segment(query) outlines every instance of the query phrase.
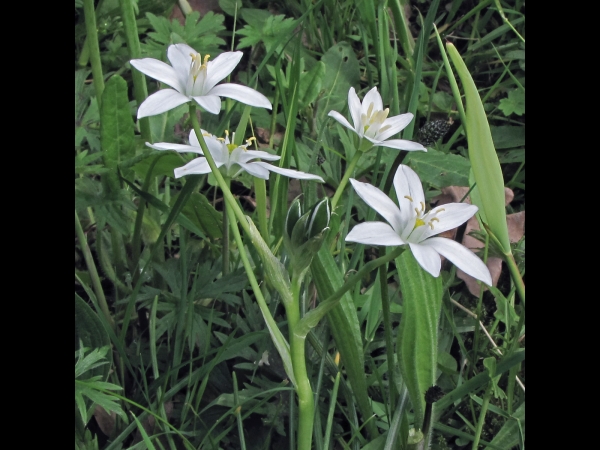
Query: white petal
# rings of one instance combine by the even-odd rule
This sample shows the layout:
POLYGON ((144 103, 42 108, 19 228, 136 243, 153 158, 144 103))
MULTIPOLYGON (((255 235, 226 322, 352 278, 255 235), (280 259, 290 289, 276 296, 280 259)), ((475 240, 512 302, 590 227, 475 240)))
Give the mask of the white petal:
POLYGON ((201 148, 195 146, 178 144, 163 142, 152 144, 146 142, 146 146, 159 150, 173 150, 182 153, 186 153, 191 152, 201 154, 203 154, 201 148))
POLYGON ((420 247, 428 246, 451 261, 459 268, 466 273, 477 279, 482 281, 488 285, 492 285, 492 279, 488 268, 477 255, 462 245, 452 240, 439 237, 434 237, 420 243, 420 247))
POLYGON ((209 91, 207 95, 217 95, 223 97, 231 98, 245 104, 256 107, 263 107, 268 109, 272 109, 272 106, 269 100, 262 94, 251 88, 237 84, 230 83, 226 83, 214 87, 209 91))
POLYGON ((190 72, 192 60, 192 55, 198 54, 195 50, 186 44, 178 44, 170 45, 167 51, 167 56, 180 81, 181 85, 184 89, 190 78, 190 72))
POLYGON ((230 74, 235 69, 244 54, 240 51, 235 52, 224 52, 211 61, 208 61, 207 66, 207 74, 204 86, 205 92, 209 91, 219 82, 230 74))
POLYGON ((229 153, 228 149, 224 146, 223 142, 219 140, 215 137, 211 135, 207 136, 203 135, 204 139, 209 151, 213 158, 215 162, 219 167, 223 164, 228 163, 229 159, 229 153))
POLYGON ((412 113, 403 114, 387 118, 382 124, 382 128, 388 126, 389 128, 382 132, 377 135, 376 134, 376 138, 383 141, 396 134, 403 129, 411 122, 414 117, 412 113))
POLYGON ((249 163, 247 164, 258 165, 263 167, 272 172, 292 178, 296 179, 311 180, 316 180, 322 182, 324 182, 323 178, 317 175, 312 174, 285 168, 281 168, 277 166, 264 162, 260 162, 249 163))
POLYGON ((383 110, 383 105, 382 98, 378 91, 377 92, 377 87, 373 87, 365 96, 362 103, 362 107, 363 113, 366 113, 371 103, 373 103, 373 107, 372 111, 374 112, 383 110))
POLYGON ((174 108, 189 101, 189 98, 173 89, 163 89, 149 96, 139 107, 137 115, 138 119, 149 116, 157 115, 174 108))
POLYGON ((347 121, 347 119, 338 112, 333 110, 328 113, 328 116, 333 118, 347 128, 348 128, 353 131, 356 132, 355 128, 347 121))
POLYGON ((247 172, 251 175, 268 181, 270 173, 269 170, 262 166, 257 163, 243 163, 239 165, 247 172))
POLYGON ((354 87, 351 87, 349 91, 348 98, 349 111, 353 121, 354 125, 348 128, 353 129, 356 131, 362 130, 363 126, 362 125, 361 117, 362 111, 362 106, 360 101, 355 91, 354 87))
POLYGON ((181 84, 181 80, 174 68, 163 62, 152 58, 145 58, 143 59, 135 59, 130 61, 131 65, 144 74, 164 83, 172 87, 180 92, 184 91, 184 85, 181 84))
POLYGON ((419 150, 424 151, 428 150, 420 144, 411 141, 398 139, 381 141, 382 140, 375 139, 365 136, 365 138, 372 142, 376 146, 381 146, 400 150, 411 151, 419 150))
POLYGON ((204 96, 198 96, 192 97, 195 101, 207 111, 213 114, 219 114, 221 107, 221 100, 219 96, 215 95, 206 95, 204 96))
POLYGON ((349 242, 356 242, 371 245, 396 246, 406 244, 388 224, 381 222, 366 222, 355 226, 347 236, 345 240, 349 242))
POLYGON ((207 161, 204 157, 200 157, 194 159, 187 164, 174 170, 175 178, 179 178, 186 175, 193 174, 204 174, 212 172, 207 161))
POLYGON ((413 208, 418 208, 425 207, 425 199, 421 182, 417 174, 409 167, 405 165, 400 165, 395 173, 393 181, 398 200, 400 207, 400 212, 403 224, 407 224, 415 218, 416 214, 413 208), (405 197, 412 197, 412 202, 405 197))
MULTIPOLYGON (((195 130, 192 129, 190 132, 188 141, 189 139, 190 145, 200 147, 200 144, 196 135, 195 130)), ((203 131, 202 129, 201 131, 203 131)))
POLYGON ((477 212, 478 208, 477 206, 464 203, 451 203, 438 206, 429 212, 427 216, 432 217, 436 216, 439 220, 433 224, 435 228, 432 230, 428 225, 427 232, 423 233, 421 240, 425 239, 451 229, 458 227, 472 217, 477 212))
POLYGON ((251 159, 260 158, 267 161, 276 161, 280 159, 280 156, 271 154, 267 152, 263 151, 247 150, 242 152, 239 158, 239 162, 245 163, 251 160, 251 159))
POLYGON ((399 236, 403 229, 403 224, 399 209, 393 201, 378 188, 367 183, 363 183, 351 178, 349 179, 358 194, 370 207, 374 209, 386 220, 387 220, 399 236))
POLYGON ((435 249, 429 246, 425 246, 420 244, 409 243, 409 244, 415 258, 421 267, 433 276, 438 277, 440 273, 441 265, 441 260, 439 255, 435 249))

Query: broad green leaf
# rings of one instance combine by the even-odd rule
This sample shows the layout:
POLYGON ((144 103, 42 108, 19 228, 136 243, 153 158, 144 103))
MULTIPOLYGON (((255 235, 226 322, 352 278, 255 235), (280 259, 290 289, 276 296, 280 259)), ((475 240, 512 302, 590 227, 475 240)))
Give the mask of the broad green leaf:
POLYGON ((469 160, 459 155, 452 154, 448 154, 429 148, 427 152, 409 152, 405 160, 417 173, 422 181, 428 183, 432 186, 439 188, 450 186, 469 186, 469 172, 471 165, 469 160))
POLYGON ((242 7, 242 0, 219 0, 219 7, 228 15, 233 16, 237 13, 239 15, 240 10, 242 7))
POLYGON ((514 113, 519 116, 523 115, 525 112, 525 92, 521 89, 517 88, 509 92, 508 97, 500 100, 498 108, 503 112, 505 116, 509 116, 514 113))
POLYGON ((423 418, 425 407, 424 395, 427 389, 435 384, 437 365, 437 349, 438 343, 437 334, 438 322, 441 310, 442 290, 441 277, 435 278, 421 268, 410 251, 405 251, 396 261, 403 301, 403 309, 398 336, 397 348, 399 365, 415 412, 415 428, 421 429, 423 425, 423 418))
POLYGON ((359 64, 353 49, 347 42, 340 42, 328 50, 322 57, 321 60, 325 65, 325 75, 323 79, 322 89, 326 94, 318 101, 318 108, 322 121, 325 118, 329 111, 334 110, 344 114, 347 109, 347 100, 350 87, 357 86, 360 80, 360 71, 359 64))
POLYGON ((102 149, 104 153, 104 160, 107 168, 114 170, 120 162, 132 156, 134 152, 134 125, 129 104, 127 83, 123 78, 118 75, 114 75, 106 83, 102 98, 101 119, 101 135, 102 149))
POLYGON ((521 147, 525 145, 525 127, 523 126, 503 125, 505 126, 490 126, 491 133, 494 145, 497 150, 521 147))
POLYGON ((182 214, 189 218, 192 222, 199 226, 209 237, 213 239, 222 237, 222 214, 217 211, 203 194, 195 192, 191 194, 190 198, 182 210, 182 214))
POLYGON ((466 100, 466 126, 470 160, 474 177, 477 184, 477 192, 471 198, 484 214, 487 224, 502 246, 505 253, 510 255, 511 251, 506 218, 504 184, 502 172, 493 142, 488 121, 478 92, 474 82, 463 60, 453 44, 447 42, 447 49, 462 82, 466 100), (477 202, 478 195, 482 202, 477 202))
POLYGON ((302 74, 301 75, 299 87, 299 100, 301 107, 307 106, 308 105, 316 100, 321 88, 325 74, 325 64, 320 60, 310 71, 302 74))

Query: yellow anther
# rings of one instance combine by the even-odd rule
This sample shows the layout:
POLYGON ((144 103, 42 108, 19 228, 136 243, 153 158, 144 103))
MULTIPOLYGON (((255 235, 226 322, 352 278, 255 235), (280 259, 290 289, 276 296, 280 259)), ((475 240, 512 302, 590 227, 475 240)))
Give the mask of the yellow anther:
POLYGON ((442 212, 446 210, 443 208, 441 208, 437 210, 436 213, 436 214, 442 212))
POLYGON ((421 207, 421 212, 425 210, 425 206, 424 202, 421 201, 420 203, 421 207))
POLYGON ((208 61, 210 57, 210 55, 206 54, 204 58, 203 65, 206 66, 208 61))
POLYGON ((340 358, 340 353, 338 352, 337 351, 334 359, 334 363, 335 361, 336 366, 339 366, 340 358))
POLYGON ((367 117, 370 117, 374 108, 374 104, 375 103, 371 102, 368 108, 367 113, 366 112, 367 117))
POLYGON ((430 221, 430 222, 434 222, 435 221, 439 222, 439 219, 437 217, 433 217, 430 221))
POLYGON ((407 199, 411 202, 415 201, 410 197, 411 196, 406 195, 406 196, 403 197, 407 199))
POLYGON ((419 217, 420 213, 419 209, 415 207, 414 209, 416 213, 417 217, 418 215, 419 217))
POLYGON ((217 140, 218 140, 224 143, 226 141, 225 138, 218 137, 217 140))
POLYGON ((428 224, 430 227, 432 231, 434 228, 432 221, 431 220, 428 224))

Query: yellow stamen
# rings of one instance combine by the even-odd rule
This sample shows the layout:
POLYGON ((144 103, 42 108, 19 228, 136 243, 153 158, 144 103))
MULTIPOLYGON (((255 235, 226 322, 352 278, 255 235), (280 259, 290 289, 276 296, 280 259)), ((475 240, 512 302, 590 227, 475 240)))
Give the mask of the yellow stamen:
POLYGON ((425 209, 425 205, 424 202, 420 202, 421 207, 421 211, 422 213, 425 209))
POLYGON ((415 201, 410 197, 411 196, 406 195, 406 196, 403 197, 407 199, 411 202, 415 201))

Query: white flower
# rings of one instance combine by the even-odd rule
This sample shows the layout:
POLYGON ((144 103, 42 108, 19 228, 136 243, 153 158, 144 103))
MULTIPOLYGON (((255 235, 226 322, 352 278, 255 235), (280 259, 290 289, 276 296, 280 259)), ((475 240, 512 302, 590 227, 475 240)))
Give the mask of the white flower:
POLYGON ((355 226, 345 240, 364 244, 390 246, 408 244, 421 267, 435 277, 439 276, 441 265, 441 254, 466 273, 488 285, 492 284, 491 274, 485 264, 470 250, 453 240, 440 237, 432 237, 442 232, 455 228, 473 216, 479 210, 476 206, 463 203, 453 203, 441 205, 426 213, 424 192, 418 175, 408 166, 400 165, 393 180, 400 208, 386 195, 379 189, 369 184, 350 179, 351 183, 358 194, 365 202, 379 213, 389 224, 382 222, 367 222, 355 226))
MULTIPOLYGON (((246 145, 238 145, 230 143, 228 134, 225 138, 218 138, 202 130, 206 144, 217 166, 226 177, 233 178, 245 171, 251 175, 265 180, 269 178, 269 172, 274 172, 285 176, 299 179, 325 181, 319 176, 310 174, 299 171, 277 167, 262 161, 251 161, 258 158, 269 161, 277 161, 281 157, 264 151, 252 150, 246 150, 252 139, 247 141, 246 145)), ((190 145, 175 144, 162 142, 154 144, 146 143, 149 147, 159 150, 174 150, 181 153, 193 152, 202 155, 203 152, 193 129, 189 136, 190 145)), ((182 167, 174 169, 175 178, 190 174, 206 174, 212 172, 205 157, 198 157, 182 167)), ((232 137, 232 142, 235 138, 235 132, 232 137)))
POLYGON ((221 54, 212 61, 208 61, 210 55, 205 55, 204 59, 192 48, 185 44, 176 44, 168 46, 167 55, 172 66, 153 58, 135 59, 130 61, 131 65, 141 72, 170 86, 175 89, 162 89, 148 97, 138 108, 138 118, 160 114, 187 102, 192 99, 210 113, 219 114, 221 107, 221 97, 228 97, 248 105, 271 109, 272 105, 264 95, 248 87, 236 84, 226 83, 217 86, 217 83, 229 75, 238 64, 242 56, 242 52, 226 52, 221 54))
POLYGON ((381 96, 375 86, 368 92, 361 103, 353 87, 351 87, 348 94, 349 111, 353 121, 354 125, 350 124, 345 117, 335 111, 330 111, 328 115, 336 120, 344 126, 357 133, 360 139, 360 150, 364 151, 374 146, 381 146, 403 150, 412 151, 416 150, 427 151, 421 144, 407 140, 397 139, 388 139, 402 130, 413 120, 413 114, 408 113, 388 118, 389 108, 383 109, 383 104, 381 96))

